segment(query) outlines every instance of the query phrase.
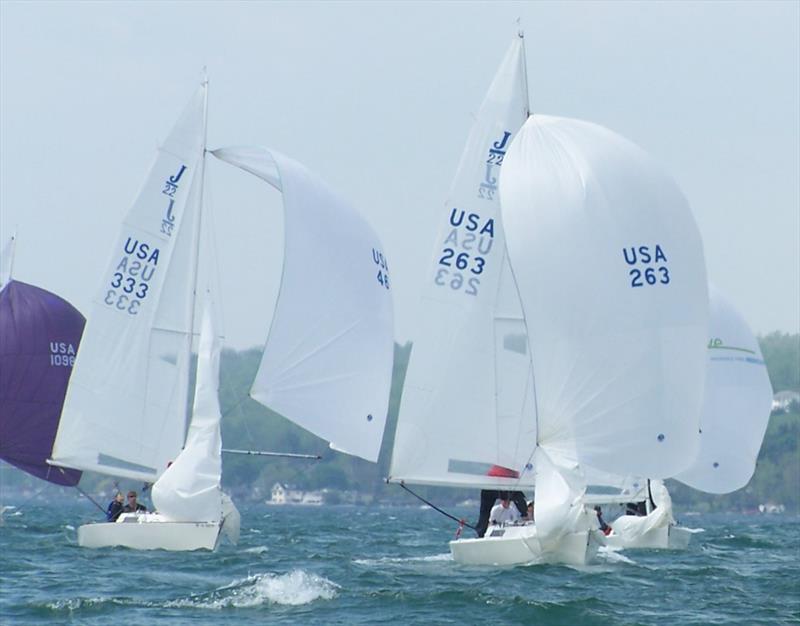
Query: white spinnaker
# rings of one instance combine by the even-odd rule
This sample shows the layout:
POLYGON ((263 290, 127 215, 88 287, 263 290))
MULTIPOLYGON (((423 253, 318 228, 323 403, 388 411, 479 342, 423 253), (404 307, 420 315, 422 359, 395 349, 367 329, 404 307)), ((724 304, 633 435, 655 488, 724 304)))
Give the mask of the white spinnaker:
POLYGON ((184 442, 188 369, 187 344, 192 323, 191 292, 195 283, 189 260, 199 206, 204 140, 206 85, 201 85, 159 152, 140 193, 125 218, 88 319, 68 389, 53 451, 53 464, 153 482, 179 452, 184 442))
POLYGON ((554 458, 571 459, 611 474, 665 477, 684 469, 696 452, 705 370, 704 340, 708 326, 707 284, 701 239, 686 199, 671 179, 662 172, 640 148, 603 127, 576 120, 534 114, 524 125, 510 148, 501 176, 502 210, 508 252, 524 310, 533 365, 538 416, 538 443, 554 458))
POLYGON ((184 448, 175 460, 153 485, 151 492, 152 501, 159 513, 172 521, 201 521, 220 522, 222 513, 221 464, 221 437, 220 426, 221 414, 218 396, 221 342, 215 330, 212 315, 212 304, 208 302, 204 313, 199 346, 196 384, 192 417, 184 448))
POLYGON ((214 155, 282 189, 285 217, 285 252, 281 286, 262 360, 251 390, 254 399, 329 442, 332 448, 373 461, 377 461, 387 414, 393 362, 393 316, 388 263, 378 237, 363 217, 296 161, 265 148, 228 148, 214 151, 214 155))
MULTIPOLYGON (((520 319, 518 301, 505 257, 505 244, 499 209, 498 179, 508 145, 529 114, 523 40, 516 37, 504 58, 479 111, 469 136, 443 212, 431 262, 425 277, 418 320, 403 393, 392 457, 390 480, 412 483, 497 488, 517 485, 535 444, 535 419, 523 425, 518 414, 526 387, 518 378, 528 376, 527 345, 519 343, 520 319), (495 393, 498 380, 510 383, 499 396, 495 393), (510 298, 511 305, 496 306, 498 299, 510 298), (515 369, 521 357, 523 364, 521 373, 515 369), (498 373, 509 371, 513 381, 498 373)), ((521 478, 523 483, 534 480, 530 471, 521 478)))
POLYGON ((742 316, 722 294, 712 286, 710 290, 710 337, 707 350, 707 372, 701 424, 700 450, 692 465, 676 476, 678 480, 694 488, 711 493, 728 493, 746 486, 754 472, 758 455, 769 420, 773 394, 766 366, 757 341, 742 316))

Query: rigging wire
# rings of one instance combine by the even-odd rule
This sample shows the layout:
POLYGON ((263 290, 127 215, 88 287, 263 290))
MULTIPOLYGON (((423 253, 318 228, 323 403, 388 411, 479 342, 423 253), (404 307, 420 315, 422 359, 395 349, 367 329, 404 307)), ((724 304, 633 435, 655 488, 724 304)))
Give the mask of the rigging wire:
POLYGON ((74 485, 75 489, 77 490, 85 497, 97 507, 105 516, 106 510, 95 500, 87 493, 77 485, 74 485))
POLYGON ((419 495, 414 492, 405 485, 404 481, 395 484, 397 484, 409 493, 433 509, 451 519, 459 523, 460 526, 465 526, 477 532, 477 528, 469 524, 462 518, 458 518, 443 510, 419 495))

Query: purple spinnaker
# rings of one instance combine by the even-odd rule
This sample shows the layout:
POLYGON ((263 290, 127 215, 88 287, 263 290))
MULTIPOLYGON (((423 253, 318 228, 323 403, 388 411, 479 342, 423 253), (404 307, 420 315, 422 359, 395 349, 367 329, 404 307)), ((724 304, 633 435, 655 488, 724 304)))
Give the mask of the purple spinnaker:
POLYGON ((59 485, 75 486, 81 478, 81 471, 52 466, 45 463, 51 454, 69 379, 85 323, 83 315, 65 300, 43 289, 17 281, 12 280, 0 292, 0 458, 37 477, 59 485))

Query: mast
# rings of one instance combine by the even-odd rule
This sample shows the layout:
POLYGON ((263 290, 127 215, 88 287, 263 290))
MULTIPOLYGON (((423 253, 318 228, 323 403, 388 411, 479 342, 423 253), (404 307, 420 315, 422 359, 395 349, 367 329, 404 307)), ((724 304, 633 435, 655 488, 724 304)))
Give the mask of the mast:
POLYGON ((207 69, 204 65, 201 85, 204 89, 203 114, 203 137, 199 176, 199 196, 197 220, 193 233, 192 278, 192 288, 190 296, 190 308, 189 323, 184 355, 187 360, 187 373, 186 380, 182 382, 184 389, 182 394, 184 401, 184 438, 188 432, 192 412, 191 405, 188 401, 188 382, 193 344, 196 305, 199 276, 199 262, 202 228, 202 218, 204 206, 204 185, 206 158, 208 108, 208 80, 207 69))
POLYGON ((527 72, 527 55, 525 45, 525 38, 524 31, 521 26, 521 18, 518 18, 517 23, 519 28, 518 35, 521 41, 522 53, 522 76, 524 92, 526 97, 526 118, 531 115, 530 99, 529 92, 527 72))

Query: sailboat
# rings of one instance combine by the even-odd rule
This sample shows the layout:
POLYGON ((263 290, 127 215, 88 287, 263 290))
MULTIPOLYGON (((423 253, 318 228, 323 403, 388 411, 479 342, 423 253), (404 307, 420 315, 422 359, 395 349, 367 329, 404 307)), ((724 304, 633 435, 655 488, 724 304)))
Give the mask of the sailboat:
MULTIPOLYGON (((161 149, 140 193, 126 216, 89 317, 84 340, 68 391, 50 463, 153 483, 153 499, 158 514, 124 514, 114 523, 85 524, 78 529, 78 545, 90 547, 121 545, 138 549, 160 548, 168 550, 215 549, 223 532, 234 540, 238 534, 238 512, 220 488, 219 438, 216 351, 207 333, 202 341, 193 416, 187 431, 186 398, 188 394, 203 207, 207 81, 203 82, 161 149)), ((265 148, 221 149, 215 156, 249 166, 283 193, 286 239, 282 282, 262 360, 250 395, 317 435, 328 436, 332 446, 349 453, 377 458, 386 416, 392 364, 393 334, 388 268, 380 243, 367 222, 299 163, 265 148)))
POLYGON ((454 560, 463 564, 506 565, 546 562, 581 564, 590 561, 604 540, 593 514, 585 508, 586 466, 617 475, 669 476, 685 467, 696 446, 704 375, 704 341, 708 320, 708 301, 701 239, 687 202, 675 184, 640 148, 605 128, 583 121, 533 114, 528 119, 523 40, 520 34, 505 57, 479 113, 448 200, 426 284, 399 415, 389 480, 394 482, 513 491, 535 488, 535 522, 491 527, 484 537, 455 539, 449 543, 454 560))
MULTIPOLYGON (((700 445, 692 464, 672 478, 703 492, 719 494, 729 493, 745 487, 752 477, 769 420, 773 393, 766 366, 757 341, 745 320, 728 299, 715 286, 709 285, 710 308, 709 335, 707 343, 707 370, 700 424, 700 445)), ((643 488, 640 496, 634 495, 618 501, 635 501, 641 498, 645 502, 646 516, 623 515, 610 523, 613 530, 606 538, 607 545, 617 548, 686 549, 695 531, 676 523, 672 511, 672 500, 662 480, 639 480, 643 488)))
POLYGON ((74 486, 81 480, 81 471, 53 467, 45 463, 51 453, 66 390, 85 323, 83 315, 67 301, 55 294, 33 285, 12 279, 13 262, 16 237, 12 237, 3 249, 0 273, 0 458, 38 478, 61 486, 74 486))

